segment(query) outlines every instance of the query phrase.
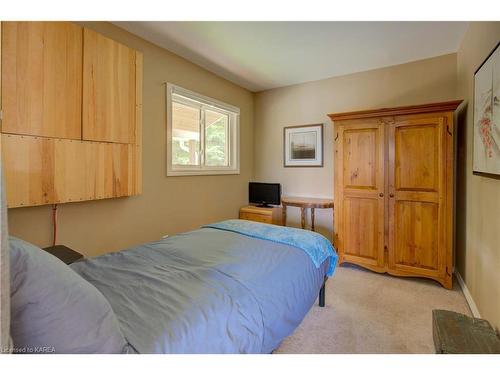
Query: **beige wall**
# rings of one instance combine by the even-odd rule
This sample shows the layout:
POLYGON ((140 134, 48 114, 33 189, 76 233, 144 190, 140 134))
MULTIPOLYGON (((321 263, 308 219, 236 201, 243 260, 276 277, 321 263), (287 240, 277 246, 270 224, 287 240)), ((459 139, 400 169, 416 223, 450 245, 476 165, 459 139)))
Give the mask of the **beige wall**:
POLYGON ((500 39, 500 23, 495 21, 490 23, 471 23, 460 46, 457 56, 458 86, 458 95, 466 101, 459 116, 458 159, 457 176, 457 219, 456 266, 464 279, 482 317, 487 319, 500 330, 500 180, 479 176, 472 174, 473 94, 473 77, 475 71, 500 39))
MULTIPOLYGON (((239 207, 247 202, 247 184, 251 177, 253 162, 253 94, 167 51, 149 43, 109 23, 87 23, 89 27, 97 31, 144 53, 144 75, 143 134, 144 140, 143 163, 143 194, 135 197, 78 203, 60 204, 59 209, 59 243, 67 245, 87 255, 94 255, 157 239, 163 235, 193 229, 204 223, 227 218, 237 217, 239 207), (165 177, 165 108, 164 80, 241 108, 241 175, 224 176, 165 177)), ((10 233, 43 247, 51 244, 51 206, 11 209, 8 216, 10 233)))
MULTIPOLYGON (((254 174, 257 181, 281 182, 284 195, 296 195, 320 197, 333 197, 333 126, 327 117, 328 113, 442 101, 456 98, 456 53, 438 57, 390 67, 260 92, 255 97, 255 151, 254 174), (288 126, 315 123, 324 123, 324 168, 283 168, 283 127, 288 126)), ((331 211, 318 210, 317 217, 320 232, 331 237, 332 233, 331 211)), ((289 208, 290 222, 296 225, 300 223, 297 209, 289 208)))

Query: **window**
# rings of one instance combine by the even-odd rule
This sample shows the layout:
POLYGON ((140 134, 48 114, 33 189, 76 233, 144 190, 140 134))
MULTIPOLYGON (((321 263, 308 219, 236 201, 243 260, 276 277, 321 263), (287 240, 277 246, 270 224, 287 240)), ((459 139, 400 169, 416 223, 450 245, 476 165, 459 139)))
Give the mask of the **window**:
POLYGON ((226 104, 179 87, 172 84, 167 84, 167 176, 229 174, 239 174, 239 108, 226 104))

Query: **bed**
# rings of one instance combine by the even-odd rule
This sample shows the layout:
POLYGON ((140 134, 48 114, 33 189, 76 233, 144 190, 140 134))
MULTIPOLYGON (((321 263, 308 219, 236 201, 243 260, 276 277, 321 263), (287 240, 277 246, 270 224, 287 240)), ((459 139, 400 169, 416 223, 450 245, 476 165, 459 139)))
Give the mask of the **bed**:
POLYGON ((301 322, 316 300, 327 276, 333 273, 337 258, 329 241, 321 235, 306 231, 238 220, 229 220, 125 250, 79 261, 70 265, 71 269, 95 287, 110 304, 127 345, 125 352, 134 353, 271 353, 301 322))

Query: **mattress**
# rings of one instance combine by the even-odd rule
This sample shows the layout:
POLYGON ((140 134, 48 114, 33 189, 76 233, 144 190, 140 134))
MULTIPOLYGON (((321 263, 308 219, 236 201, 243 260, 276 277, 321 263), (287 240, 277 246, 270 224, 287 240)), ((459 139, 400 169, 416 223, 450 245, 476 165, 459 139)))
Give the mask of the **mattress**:
POLYGON ((117 317, 123 334, 133 350, 139 353, 270 353, 299 325, 316 300, 329 265, 328 260, 316 268, 308 256, 300 248, 212 228, 202 228, 122 251, 84 260, 70 265, 74 270, 99 289, 109 301, 117 317))

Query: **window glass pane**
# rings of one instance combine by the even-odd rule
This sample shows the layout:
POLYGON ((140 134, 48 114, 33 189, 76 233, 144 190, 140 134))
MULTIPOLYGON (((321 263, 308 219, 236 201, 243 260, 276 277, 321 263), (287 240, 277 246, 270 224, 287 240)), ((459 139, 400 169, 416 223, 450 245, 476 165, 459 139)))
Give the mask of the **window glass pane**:
POLYGON ((210 166, 228 166, 229 164, 228 146, 229 128, 229 118, 227 114, 221 113, 211 110, 205 110, 205 165, 210 166))
POLYGON ((200 121, 200 109, 176 102, 172 102, 172 146, 171 150, 172 154, 172 165, 199 165, 200 141, 200 129, 199 125, 200 121))

